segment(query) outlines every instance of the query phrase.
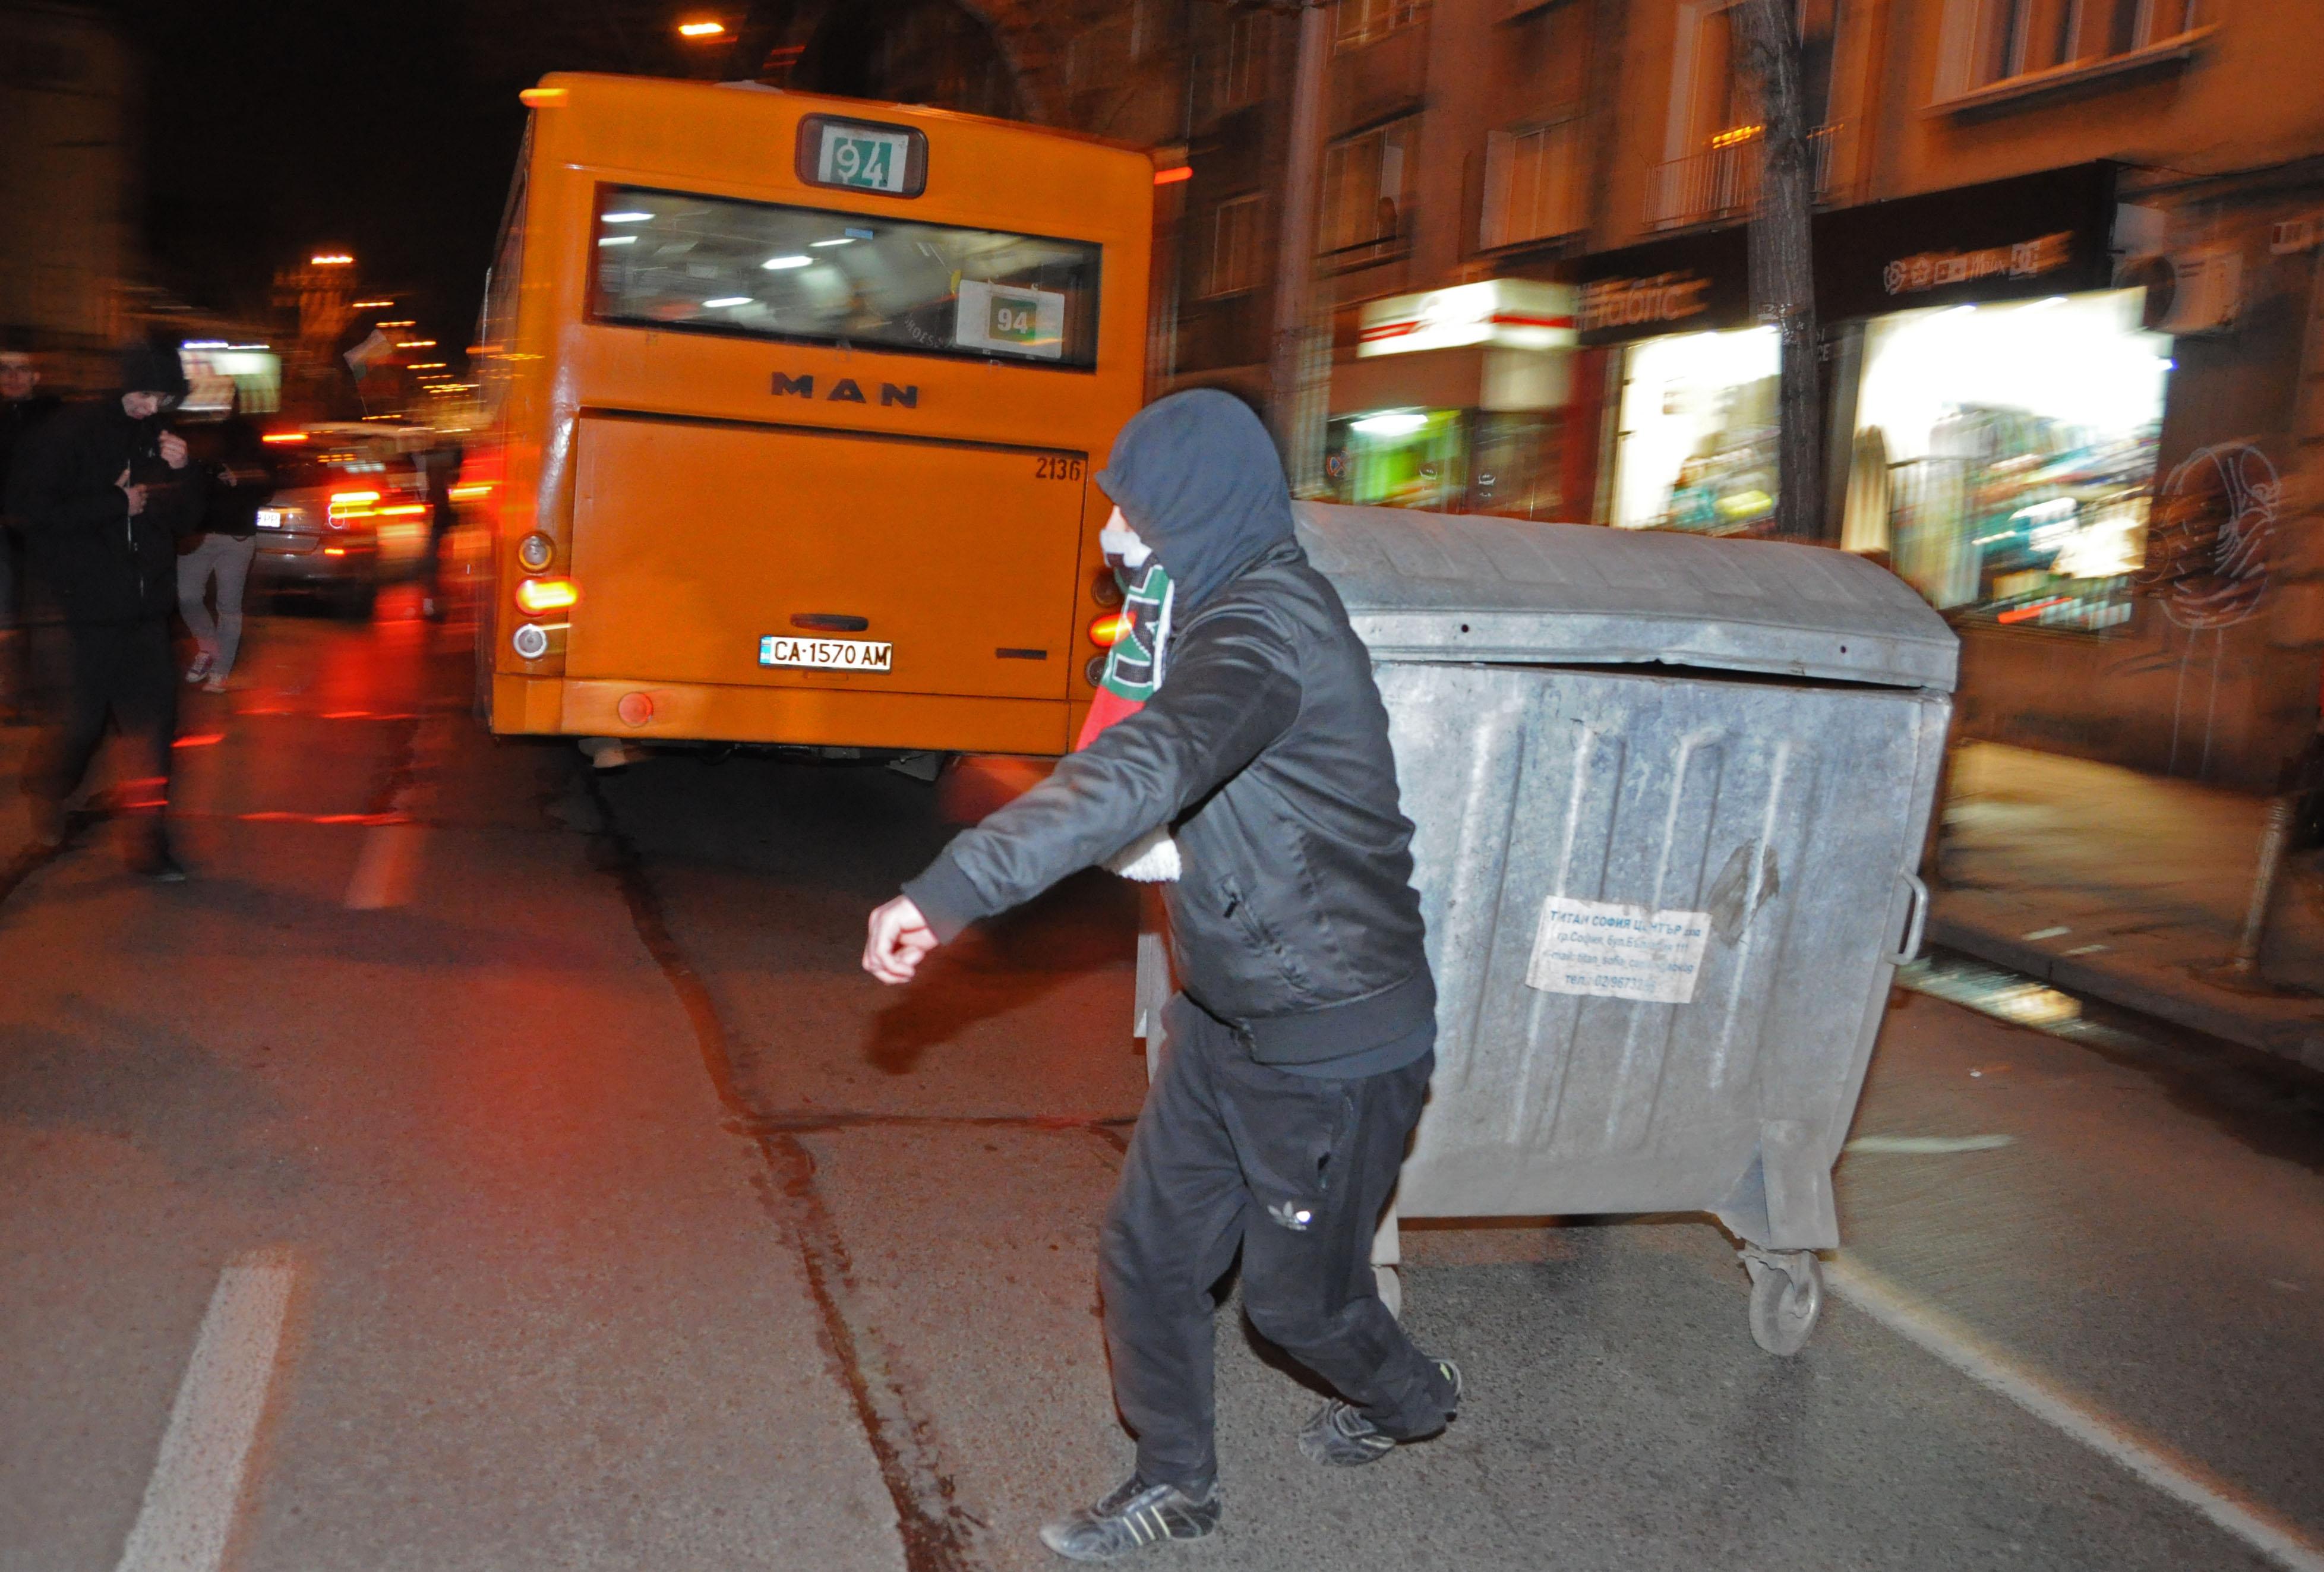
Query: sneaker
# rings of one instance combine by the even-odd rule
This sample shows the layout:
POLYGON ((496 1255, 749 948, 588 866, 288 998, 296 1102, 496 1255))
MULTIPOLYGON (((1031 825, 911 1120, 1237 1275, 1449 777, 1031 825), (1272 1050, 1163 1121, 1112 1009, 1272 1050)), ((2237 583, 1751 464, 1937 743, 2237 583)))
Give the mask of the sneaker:
MULTIPOLYGON (((1355 1466, 1379 1460, 1404 1440, 1422 1439, 1425 1436, 1394 1438, 1373 1424, 1359 1409, 1338 1399, 1327 1400, 1298 1434, 1298 1445, 1303 1455, 1316 1464, 1333 1466, 1355 1466)), ((1434 1362, 1452 1388, 1452 1401, 1445 1415, 1448 1424, 1457 1412, 1463 1382, 1457 1365, 1447 1359, 1434 1362)))
POLYGON ((1066 1559, 1087 1562, 1110 1560, 1167 1540, 1192 1540, 1207 1536, 1216 1529, 1222 1511, 1220 1493, 1214 1482, 1197 1497, 1169 1484, 1148 1485, 1134 1475, 1093 1506, 1040 1528, 1039 1537, 1046 1547, 1066 1559))
POLYGON ((210 669, 211 658, 207 652, 197 653, 187 670, 184 680, 189 685, 201 682, 210 669))
POLYGON ((227 679, 224 674, 213 673, 201 684, 201 691, 209 694, 222 694, 227 691, 228 688, 227 679))

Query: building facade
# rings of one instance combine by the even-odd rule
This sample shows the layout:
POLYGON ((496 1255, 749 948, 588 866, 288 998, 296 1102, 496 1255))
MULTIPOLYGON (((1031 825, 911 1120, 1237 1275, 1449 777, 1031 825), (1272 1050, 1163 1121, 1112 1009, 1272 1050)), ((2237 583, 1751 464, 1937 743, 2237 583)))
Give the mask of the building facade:
MULTIPOLYGON (((2317 266, 2324 198, 2324 33, 2305 0, 1795 0, 1818 208, 1814 222, 1826 464, 1817 485, 1831 545, 1881 556, 1956 622, 1964 637, 1963 731, 2189 776, 2264 788, 2315 728, 2324 650, 2324 564, 2313 545, 2319 439, 2317 266)), ((1315 275, 1331 341, 1323 490, 1345 500, 1736 534, 1766 530, 1774 513, 1775 334, 1752 319, 1745 223, 1757 198, 1764 134, 1728 0, 1337 0, 1332 10, 1315 275)), ((1266 359, 1298 23, 1272 10, 1199 5, 1188 25, 1191 87, 1166 384, 1219 384, 1268 400, 1266 359)))
POLYGON ((12 342, 42 351, 51 386, 102 386, 110 373, 112 351, 130 319, 124 289, 138 270, 131 213, 135 199, 131 60, 109 21, 93 8, 53 4, 0 4, 0 211, 9 215, 0 242, 0 330, 12 342))

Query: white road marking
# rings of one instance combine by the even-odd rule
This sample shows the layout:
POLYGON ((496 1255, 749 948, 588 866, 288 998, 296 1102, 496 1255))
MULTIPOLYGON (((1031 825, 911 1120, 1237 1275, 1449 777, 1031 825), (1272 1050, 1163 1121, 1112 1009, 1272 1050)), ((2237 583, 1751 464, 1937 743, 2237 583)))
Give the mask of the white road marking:
POLYGON ((410 823, 375 825, 367 829, 343 902, 347 910, 378 910, 401 905, 410 899, 416 874, 421 828, 410 823))
POLYGON ((297 1271, 288 1251, 270 1250, 240 1254, 225 1269, 201 1323, 192 1355, 175 1400, 155 1466, 115 1572, 215 1572, 224 1562, 243 1495, 247 1466, 265 1413, 297 1271))
POLYGON ((1858 1137, 1848 1142, 1845 1150, 1853 1152, 1914 1154, 1941 1154, 1994 1150, 2012 1145, 2015 1138, 2003 1133, 1958 1137, 1912 1136, 1875 1134, 1858 1137))
POLYGON ((1940 1309, 1914 1301, 1879 1274, 1852 1262, 1833 1262, 1826 1276, 1840 1298, 1907 1340, 2184 1504, 2291 1572, 2324 1572, 2324 1545, 2300 1526, 2256 1503, 2199 1464, 2062 1392, 2052 1383, 2015 1365, 1960 1323, 1940 1309))

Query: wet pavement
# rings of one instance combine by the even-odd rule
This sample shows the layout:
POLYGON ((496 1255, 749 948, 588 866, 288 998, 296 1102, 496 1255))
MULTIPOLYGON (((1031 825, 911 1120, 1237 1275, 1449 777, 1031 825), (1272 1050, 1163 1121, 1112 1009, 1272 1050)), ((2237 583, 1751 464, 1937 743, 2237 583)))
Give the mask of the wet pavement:
MULTIPOLYGON (((19 866, 0 921, 0 1571, 223 1565, 252 1568, 1038 1567, 1039 1519, 1111 1485, 1130 1458, 1106 1397, 1091 1248, 1146 1074, 1129 1031, 1133 904, 1121 884, 1093 874, 944 950, 910 990, 881 991, 857 970, 863 914, 951 834, 929 787, 881 769, 669 755, 592 777, 568 745, 491 742, 470 719, 465 633, 417 623, 395 593, 370 624, 281 615, 254 624, 242 689, 187 702, 180 834, 194 883, 158 889, 128 879, 96 825, 62 857, 19 866)), ((1316 1397, 1225 1312, 1220 1318, 1224 1530, 1140 1564, 1285 1570, 1345 1562, 1472 1567, 2324 1567, 2324 1102, 2312 1079, 1950 962, 1896 994, 1838 1186, 1846 1239, 1822 1326, 1793 1361, 1754 1346, 1732 1248, 1701 1218, 1405 1225, 1407 1324, 1467 1370, 1470 1405, 1446 1437, 1348 1475, 1309 1468, 1290 1441, 1316 1397)), ((17 732, 0 733, 0 854, 18 837, 17 732)))

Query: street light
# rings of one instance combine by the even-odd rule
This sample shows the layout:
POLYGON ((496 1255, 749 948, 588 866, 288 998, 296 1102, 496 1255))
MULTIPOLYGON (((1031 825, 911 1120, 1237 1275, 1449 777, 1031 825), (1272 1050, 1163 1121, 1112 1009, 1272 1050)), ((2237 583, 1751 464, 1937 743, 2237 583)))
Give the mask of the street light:
POLYGON ((340 252, 316 254, 310 257, 310 266, 341 266, 353 265, 355 259, 352 254, 340 252))
POLYGON ((702 41, 723 36, 727 31, 724 23, 714 20, 698 20, 681 23, 677 30, 680 36, 690 41, 702 41))

